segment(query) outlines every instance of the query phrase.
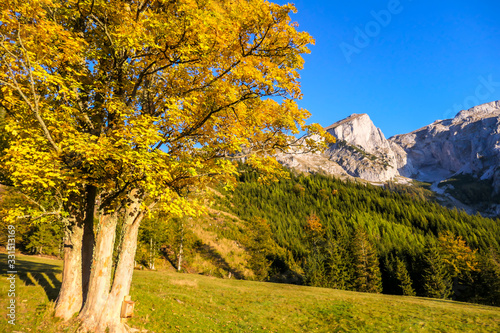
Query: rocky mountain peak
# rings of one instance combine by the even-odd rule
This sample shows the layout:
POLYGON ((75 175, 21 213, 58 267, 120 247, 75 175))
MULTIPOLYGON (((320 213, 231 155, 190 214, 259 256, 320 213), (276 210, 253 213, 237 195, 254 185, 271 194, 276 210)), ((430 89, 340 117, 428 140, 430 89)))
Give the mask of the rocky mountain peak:
POLYGON ((396 162, 395 156, 389 143, 380 129, 375 126, 370 118, 367 114, 354 114, 325 128, 332 135, 338 140, 335 144, 331 145, 326 153, 329 159, 340 165, 346 173, 352 176, 375 182, 383 182, 389 180, 397 175, 396 162))
MULTIPOLYGON (((500 100, 461 111, 452 119, 438 120, 431 124, 406 134, 402 134, 386 139, 381 130, 375 126, 367 114, 354 114, 325 128, 332 135, 337 139, 336 143, 330 145, 328 150, 321 154, 295 154, 279 156, 279 160, 284 164, 297 169, 358 178, 374 183, 382 183, 392 180, 399 182, 409 182, 412 178, 433 183, 432 189, 444 196, 447 192, 442 187, 447 180, 462 180, 461 186, 470 189, 474 182, 480 182, 479 188, 482 195, 491 196, 493 204, 485 208, 475 208, 493 216, 500 215, 500 204, 494 204, 500 196, 500 100)), ((452 185, 445 185, 450 187, 447 191, 453 190, 452 185)), ((460 192, 462 188, 457 188, 454 192, 460 192)), ((457 204, 461 208, 466 208, 457 204)))
POLYGON ((352 114, 352 115, 327 127, 326 130, 340 141, 344 141, 351 145, 356 146, 371 154, 378 154, 389 149, 389 144, 381 130, 375 126, 370 118, 367 114, 352 114))
POLYGON ((365 121, 367 120, 371 121, 368 115, 368 114, 365 113, 359 114, 354 113, 344 119, 340 120, 325 128, 325 130, 328 130, 336 127, 345 123, 351 122, 355 120, 360 118, 365 121))
POLYGON ((458 113, 452 121, 454 124, 465 121, 476 121, 476 120, 500 116, 500 101, 495 101, 493 102, 487 103, 476 106, 467 110, 463 110, 458 113))

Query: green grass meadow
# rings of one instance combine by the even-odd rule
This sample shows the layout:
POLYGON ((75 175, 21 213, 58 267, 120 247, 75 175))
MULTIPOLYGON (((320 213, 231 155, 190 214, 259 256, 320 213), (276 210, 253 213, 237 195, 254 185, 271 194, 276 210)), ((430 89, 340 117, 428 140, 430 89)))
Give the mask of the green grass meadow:
MULTIPOLYGON (((221 279, 199 275, 169 272, 135 271, 131 294, 135 303, 135 317, 127 321, 129 326, 151 332, 500 332, 500 308, 424 298, 361 293, 319 288, 228 279, 221 279)), ((63 323, 52 317, 53 304, 60 286, 62 261, 45 258, 17 255, 16 326, 8 325, 6 316, 9 285, 4 273, 0 282, 0 304, 3 314, 0 319, 0 332, 75 332, 78 327, 75 322, 63 323)), ((2 273, 6 271, 7 256, 1 253, 2 273)))

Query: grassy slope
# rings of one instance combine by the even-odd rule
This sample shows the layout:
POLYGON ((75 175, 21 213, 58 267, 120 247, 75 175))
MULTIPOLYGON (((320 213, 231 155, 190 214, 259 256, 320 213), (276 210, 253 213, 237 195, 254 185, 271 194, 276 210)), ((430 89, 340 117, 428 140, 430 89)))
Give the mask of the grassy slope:
POLYGON ((203 245, 199 247, 191 248, 186 248, 184 264, 185 270, 191 273, 198 273, 211 276, 228 276, 229 273, 247 279, 254 279, 254 274, 248 265, 248 261, 250 256, 246 249, 236 241, 249 228, 238 217, 226 212, 208 208, 207 214, 199 218, 193 223, 186 225, 186 229, 192 233, 203 245))
MULTIPOLYGON (((145 328, 155 332, 352 332, 404 332, 409 331, 432 332, 500 332, 500 308, 420 298, 368 294, 327 289, 236 280, 220 279, 198 275, 161 272, 135 271, 131 294, 136 303, 135 318, 129 321, 130 326, 145 328)), ((76 325, 65 325, 52 318, 50 314, 59 283, 62 261, 18 255, 18 259, 17 312, 17 324, 13 331, 24 332, 75 332, 76 325)), ((4 274, 0 280, 0 307, 4 314, 7 304, 7 281, 4 274)), ((0 332, 12 331, 3 314, 0 318, 0 332)), ((0 254, 0 262, 6 263, 6 254, 0 254)))

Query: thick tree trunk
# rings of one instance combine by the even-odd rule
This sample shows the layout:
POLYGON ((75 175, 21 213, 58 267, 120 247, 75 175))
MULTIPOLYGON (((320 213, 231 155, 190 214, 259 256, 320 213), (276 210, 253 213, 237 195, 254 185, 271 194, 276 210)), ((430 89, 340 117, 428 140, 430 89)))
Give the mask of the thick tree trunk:
POLYGON ((68 206, 71 216, 65 222, 66 227, 64 241, 64 263, 62 277, 62 283, 55 309, 55 316, 67 320, 71 318, 74 314, 80 311, 85 300, 86 291, 90 272, 91 257, 87 257, 89 252, 91 256, 94 244, 93 221, 96 193, 96 188, 92 186, 87 186, 85 196, 76 196, 72 198, 72 204, 68 206))
POLYGON ((82 248, 83 226, 77 223, 68 227, 65 232, 64 253, 64 260, 62 278, 62 284, 55 308, 55 316, 66 320, 70 319, 73 315, 81 309, 83 300, 82 289, 82 248))
POLYGON ((109 293, 111 281, 113 251, 115 239, 115 233, 118 220, 116 213, 108 214, 100 214, 99 230, 97 236, 92 265, 86 301, 79 317, 82 321, 82 330, 87 331, 94 332, 97 321, 103 309, 109 293))
POLYGON ((95 328, 95 332, 102 333, 108 329, 110 333, 115 333, 128 332, 125 326, 121 321, 121 308, 125 296, 129 295, 132 280, 134 265, 134 261, 137 245, 138 230, 145 213, 140 210, 141 201, 139 198, 135 198, 131 195, 133 201, 127 209, 125 216, 124 226, 125 230, 119 251, 119 257, 114 276, 113 285, 100 316, 97 326, 95 328))
POLYGON ((139 223, 135 223, 129 226, 128 226, 124 236, 119 259, 116 269, 112 288, 105 305, 98 324, 96 328, 96 332, 105 332, 107 327, 110 333, 126 332, 126 331, 121 322, 120 314, 123 301, 125 296, 129 295, 133 275, 134 261, 137 245, 137 236, 139 227, 139 223))

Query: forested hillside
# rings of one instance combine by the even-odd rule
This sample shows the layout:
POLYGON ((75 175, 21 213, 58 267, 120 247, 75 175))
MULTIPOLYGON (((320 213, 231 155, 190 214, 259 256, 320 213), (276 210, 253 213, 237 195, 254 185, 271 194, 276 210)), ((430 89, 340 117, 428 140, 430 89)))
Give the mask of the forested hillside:
POLYGON ((445 208, 427 199, 425 193, 418 188, 391 186, 391 190, 364 184, 346 182, 322 175, 307 176, 290 174, 290 179, 264 185, 258 182, 256 174, 249 172, 242 172, 240 183, 234 192, 227 194, 219 204, 246 221, 255 221, 261 230, 263 224, 269 226, 276 246, 263 249, 269 262, 268 280, 305 283, 309 285, 361 291, 425 296, 495 304, 500 304, 500 221, 445 208))
MULTIPOLYGON (((215 202, 201 217, 185 219, 172 218, 165 214, 153 214, 141 225, 136 259, 137 267, 151 269, 174 268, 181 271, 223 277, 301 284, 348 290, 445 298, 500 306, 500 221, 445 208, 433 202, 430 193, 422 188, 389 184, 384 188, 356 182, 348 182, 322 175, 299 175, 289 172, 289 178, 273 183, 258 182, 258 174, 243 169, 237 186, 231 192, 219 188, 208 202, 215 202)), ((59 256, 62 252, 62 226, 55 220, 51 223, 22 223, 17 228, 17 247, 24 252, 48 254, 59 256)), ((29 204, 23 197, 4 193, 3 206, 29 204)), ((120 228, 115 237, 122 237, 120 228)))

